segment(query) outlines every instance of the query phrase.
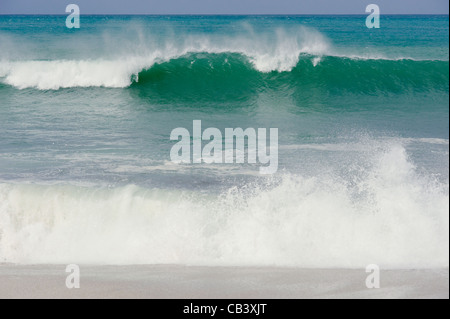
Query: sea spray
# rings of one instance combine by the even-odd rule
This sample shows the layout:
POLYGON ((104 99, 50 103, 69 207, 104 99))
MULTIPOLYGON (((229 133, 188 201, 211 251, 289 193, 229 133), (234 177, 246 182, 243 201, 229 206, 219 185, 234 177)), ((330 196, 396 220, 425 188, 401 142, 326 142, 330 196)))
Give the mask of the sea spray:
POLYGON ((336 176, 328 176, 308 178, 291 174, 256 184, 232 188, 218 196, 186 191, 147 189, 134 186, 113 189, 76 187, 67 185, 48 186, 16 184, 1 184, 0 189, 0 257, 3 262, 26 263, 148 264, 291 266, 319 268, 333 267, 364 267, 371 262, 386 268, 448 267, 449 256, 448 221, 448 187, 418 174, 401 146, 395 145, 374 159, 370 170, 354 185, 336 176))

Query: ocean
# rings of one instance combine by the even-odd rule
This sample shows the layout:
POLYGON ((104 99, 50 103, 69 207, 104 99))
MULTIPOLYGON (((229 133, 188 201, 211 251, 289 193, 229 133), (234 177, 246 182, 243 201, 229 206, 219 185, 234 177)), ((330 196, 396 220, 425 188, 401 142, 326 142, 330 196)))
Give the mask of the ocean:
POLYGON ((446 268, 449 264, 449 15, 424 16, 382 15, 380 29, 367 29, 364 16, 347 16, 81 16, 81 29, 66 29, 66 16, 0 16, 0 262, 26 264, 155 265, 159 264, 215 266, 269 266, 315 268, 359 268, 373 263, 385 268, 446 268), (260 175, 259 164, 205 164, 173 163, 170 158, 172 129, 185 128, 192 132, 194 120, 201 120, 203 128, 278 128, 278 171, 271 175, 260 175))

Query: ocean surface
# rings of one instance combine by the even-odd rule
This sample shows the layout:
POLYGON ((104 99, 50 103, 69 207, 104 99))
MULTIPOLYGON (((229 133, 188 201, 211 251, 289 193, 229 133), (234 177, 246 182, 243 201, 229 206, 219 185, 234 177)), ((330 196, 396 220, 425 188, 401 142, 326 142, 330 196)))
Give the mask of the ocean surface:
POLYGON ((354 268, 374 264, 387 268, 432 268, 449 266, 449 16, 381 16, 381 29, 367 29, 364 16, 81 16, 81 29, 68 29, 65 25, 66 16, 0 16, 0 262, 15 263, 147 264, 286 266, 316 268, 354 268), (179 126, 192 131, 193 120, 201 120, 204 128, 279 128, 279 170, 272 176, 259 175, 259 164, 177 164, 170 161, 171 131, 179 126))

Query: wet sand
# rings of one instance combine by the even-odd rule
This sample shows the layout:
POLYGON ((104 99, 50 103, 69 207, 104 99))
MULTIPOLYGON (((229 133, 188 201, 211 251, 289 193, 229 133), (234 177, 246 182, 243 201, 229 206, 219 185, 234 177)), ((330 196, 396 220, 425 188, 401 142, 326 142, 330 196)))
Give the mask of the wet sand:
POLYGON ((0 298, 151 298, 163 299, 170 298, 195 299, 199 298, 212 299, 220 298, 231 299, 256 298, 266 299, 289 298, 443 298, 449 299, 449 270, 381 270, 381 289, 367 289, 365 283, 367 275, 364 269, 354 270, 331 269, 333 270, 316 269, 229 267, 188 267, 168 265, 150 266, 80 266, 80 289, 68 289, 65 284, 67 275, 64 265, 15 265, 5 264, 0 266, 0 298))

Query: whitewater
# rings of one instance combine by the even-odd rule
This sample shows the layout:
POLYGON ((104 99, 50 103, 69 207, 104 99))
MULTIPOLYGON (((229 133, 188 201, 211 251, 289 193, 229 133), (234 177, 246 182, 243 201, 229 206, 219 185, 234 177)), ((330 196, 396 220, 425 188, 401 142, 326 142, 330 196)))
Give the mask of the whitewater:
MULTIPOLYGON (((228 63, 227 55, 237 54, 241 56, 243 62, 247 62, 256 70, 263 73, 276 72, 289 72, 296 67, 301 56, 309 56, 313 66, 317 66, 324 57, 337 57, 353 60, 376 60, 399 61, 403 60, 420 61, 448 61, 441 57, 431 60, 415 57, 377 53, 355 53, 349 50, 335 48, 326 36, 314 29, 306 27, 300 27, 284 29, 280 28, 261 34, 256 34, 248 25, 243 35, 231 37, 222 35, 188 34, 181 35, 182 41, 172 36, 162 42, 157 36, 150 33, 145 36, 139 35, 139 53, 128 52, 113 58, 92 57, 88 59, 72 60, 67 59, 55 60, 20 60, 0 59, 0 77, 4 83, 20 89, 29 88, 36 88, 42 90, 57 90, 61 88, 82 87, 126 88, 134 82, 139 82, 139 73, 152 68, 156 64, 166 63, 170 61, 195 56, 189 60, 191 66, 201 56, 224 54, 224 64, 228 63)), ((111 56, 118 55, 118 51, 111 56)))
POLYGON ((449 262, 449 107, 448 16, 393 16, 385 21, 383 33, 367 29, 359 16, 235 17, 174 17, 86 16, 79 31, 64 29, 64 16, 0 16, 0 263, 118 265, 269 266, 312 268, 361 268, 374 263, 385 269, 448 268, 449 262), (205 127, 279 128, 279 171, 274 176, 260 176, 258 164, 178 164, 170 162, 170 132, 176 127, 192 127, 192 120, 201 120, 205 127))

